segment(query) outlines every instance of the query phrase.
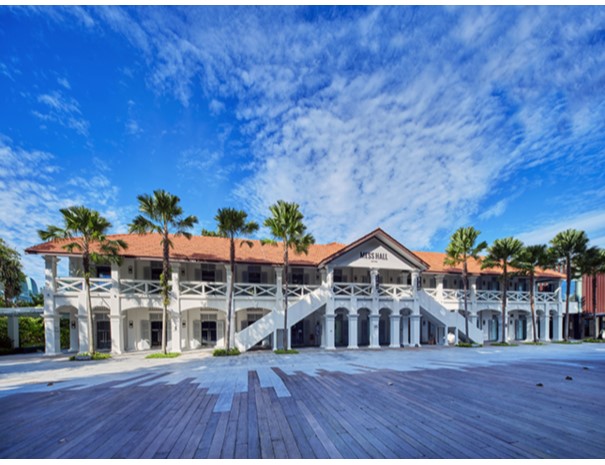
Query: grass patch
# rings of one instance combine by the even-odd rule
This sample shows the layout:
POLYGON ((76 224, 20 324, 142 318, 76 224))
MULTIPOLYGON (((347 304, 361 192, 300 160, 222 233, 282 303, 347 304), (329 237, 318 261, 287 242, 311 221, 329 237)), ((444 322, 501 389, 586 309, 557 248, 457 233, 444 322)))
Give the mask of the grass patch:
POLYGON ((501 347, 515 347, 519 345, 517 344, 509 343, 503 342, 505 343, 499 342, 495 342, 497 343, 493 343, 489 344, 492 346, 501 347))
POLYGON ((542 342, 525 342, 522 344, 527 345, 533 345, 537 346, 544 345, 542 342))
POLYGON ((560 341, 551 341, 551 343, 558 344, 581 344, 581 341, 568 341, 562 340, 560 341))
POLYGON ((296 354, 300 353, 296 350, 292 349, 287 350, 283 349, 278 349, 273 351, 276 354, 296 354))
POLYGON ((583 342, 590 343, 605 343, 605 340, 603 339, 587 338, 583 340, 583 342))
POLYGON ((87 352, 82 352, 84 353, 79 353, 69 358, 70 361, 74 361, 105 360, 111 358, 111 354, 107 353, 97 353, 91 354, 87 352))
POLYGON ((234 347, 234 348, 228 350, 226 349, 215 349, 213 352, 213 356, 236 356, 240 355, 240 352, 238 348, 234 347))
POLYGON ((175 352, 169 352, 165 354, 161 352, 147 355, 145 358, 148 359, 155 359, 174 358, 178 357, 182 354, 181 353, 175 352))

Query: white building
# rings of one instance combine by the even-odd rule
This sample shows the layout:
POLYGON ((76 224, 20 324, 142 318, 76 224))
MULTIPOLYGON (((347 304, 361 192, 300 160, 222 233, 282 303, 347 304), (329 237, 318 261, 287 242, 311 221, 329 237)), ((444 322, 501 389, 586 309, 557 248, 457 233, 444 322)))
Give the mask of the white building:
MULTIPOLYGON (((465 337, 461 270, 443 266, 444 253, 410 251, 382 230, 378 229, 349 245, 335 243, 311 246, 308 255, 291 255, 288 295, 288 320, 292 346, 319 345, 325 349, 366 347, 373 348, 447 344, 448 334, 465 337)), ((275 346, 280 343, 284 315, 281 248, 253 242, 253 248, 236 246, 237 262, 235 276, 231 276, 228 260, 230 243, 224 238, 193 236, 190 241, 182 237, 173 238, 168 348, 176 352, 207 346, 224 346, 228 284, 234 279, 235 345, 245 351, 259 344, 275 346)), ((129 243, 121 265, 96 266, 91 284, 96 348, 117 353, 150 349, 161 344, 162 306, 159 281, 162 266, 160 236, 150 235, 113 235, 129 243)), ((61 242, 33 246, 25 252, 43 255, 45 262, 45 304, 44 313, 47 355, 60 352, 59 318, 70 318, 71 351, 86 351, 88 343, 87 317, 80 258, 62 248, 61 242), (60 258, 69 260, 69 276, 57 276, 57 262, 60 258)), ((499 340, 501 336, 501 284, 498 270, 481 270, 478 263, 470 264, 469 315, 469 339, 477 343, 499 340)), ((562 339, 561 273, 543 271, 538 278, 536 304, 539 338, 544 341, 562 339)), ((532 339, 531 319, 527 278, 513 276, 510 280, 506 320, 508 339, 522 341, 532 339)))

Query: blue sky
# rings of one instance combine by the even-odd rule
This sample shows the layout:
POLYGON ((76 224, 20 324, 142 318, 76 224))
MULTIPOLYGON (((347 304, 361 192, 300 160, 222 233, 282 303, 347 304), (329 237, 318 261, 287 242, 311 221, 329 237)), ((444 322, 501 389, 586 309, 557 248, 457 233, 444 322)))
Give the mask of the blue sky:
MULTIPOLYGON (((310 230, 319 242, 350 241, 380 226, 411 249, 443 251, 451 233, 459 226, 474 225, 488 242, 513 234, 528 243, 546 242, 559 231, 570 227, 585 229, 594 243, 605 247, 605 28, 605 8, 513 8, 394 7, 382 8, 238 8, 0 7, 0 206, 0 236, 20 250, 39 241, 35 230, 60 222, 59 208, 78 203, 100 210, 114 225, 114 232, 124 232, 137 211, 136 195, 162 188, 180 196, 186 213, 198 215, 202 227, 213 228, 216 209, 227 206, 242 208, 261 223, 271 203, 281 198, 300 204, 310 230)), ((42 277, 42 259, 24 256, 27 274, 42 277)))

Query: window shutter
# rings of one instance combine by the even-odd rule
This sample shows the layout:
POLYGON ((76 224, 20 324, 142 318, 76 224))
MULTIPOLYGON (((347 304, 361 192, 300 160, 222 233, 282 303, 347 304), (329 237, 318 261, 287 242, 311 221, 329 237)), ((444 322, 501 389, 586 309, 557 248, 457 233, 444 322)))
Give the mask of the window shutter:
POLYGON ((149 320, 141 320, 141 339, 145 341, 149 344, 150 342, 150 324, 149 320))
POLYGON ((143 270, 143 279, 146 280, 151 280, 151 268, 149 267, 144 267, 143 270))
POLYGON ((223 275, 222 270, 218 269, 216 270, 215 271, 215 281, 218 282, 223 282, 223 275))
POLYGON ((202 281, 202 272, 200 268, 195 268, 195 275, 194 280, 197 281, 202 281))
POLYGON ((224 340, 224 321, 220 320, 221 321, 217 321, 217 344, 220 339, 224 340))
POLYGON ((310 277, 309 274, 304 274, 303 282, 305 285, 309 284, 310 277))
POLYGON ((268 283, 268 273, 266 272, 262 272, 261 275, 261 283, 268 283))
POLYGON ((243 271, 243 281, 244 283, 248 283, 248 273, 247 271, 243 271))

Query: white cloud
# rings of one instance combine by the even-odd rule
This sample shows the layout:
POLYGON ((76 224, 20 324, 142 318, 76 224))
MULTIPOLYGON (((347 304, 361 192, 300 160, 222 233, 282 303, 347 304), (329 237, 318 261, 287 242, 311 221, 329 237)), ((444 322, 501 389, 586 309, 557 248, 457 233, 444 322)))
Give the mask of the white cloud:
POLYGON ((58 78, 57 80, 58 84, 59 84, 66 89, 71 89, 71 86, 69 82, 66 78, 58 78))
POLYGON ((589 212, 570 217, 563 218, 543 226, 539 226, 533 229, 519 233, 515 236, 527 244, 534 244, 547 243, 558 233, 565 230, 570 229, 584 230, 595 245, 605 245, 603 239, 605 236, 605 210, 595 210, 589 212))
POLYGON ((0 135, 0 236, 21 253, 25 273, 35 278, 39 284, 43 285, 43 267, 40 257, 23 254, 24 249, 40 242, 37 232, 51 224, 60 225, 62 220, 59 209, 74 205, 84 205, 98 210, 114 224, 112 231, 123 232, 126 221, 134 216, 132 209, 122 209, 117 206, 117 189, 105 174, 75 176, 65 180, 58 159, 50 153, 22 148, 17 146, 9 139, 0 135))
POLYGON ((217 115, 221 113, 225 110, 225 104, 219 101, 220 100, 212 99, 209 104, 209 108, 211 112, 213 115, 217 115))
POLYGON ((126 132, 131 135, 137 135, 144 132, 144 131, 139 125, 137 121, 133 119, 131 119, 126 122, 125 129, 126 127, 126 132))
POLYGON ((37 101, 42 105, 42 111, 33 110, 32 114, 41 120, 53 122, 72 129, 83 136, 88 136, 89 122, 82 117, 82 113, 80 109, 79 104, 76 99, 64 96, 60 91, 54 91, 49 93, 39 95, 37 101))

